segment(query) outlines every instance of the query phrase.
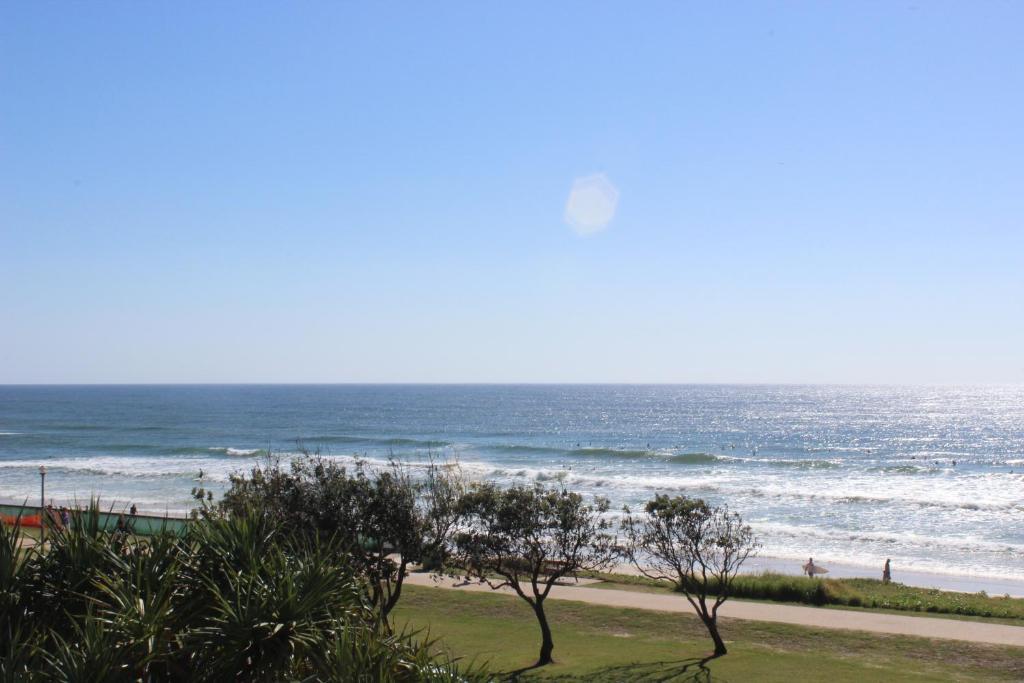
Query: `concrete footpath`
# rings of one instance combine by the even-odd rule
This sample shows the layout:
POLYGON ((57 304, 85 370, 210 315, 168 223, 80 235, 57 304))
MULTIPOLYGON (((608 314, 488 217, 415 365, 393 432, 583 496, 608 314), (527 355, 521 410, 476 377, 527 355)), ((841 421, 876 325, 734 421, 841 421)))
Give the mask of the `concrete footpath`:
MULTIPOLYGON (((1024 627, 953 619, 944 619, 920 616, 906 616, 866 611, 832 609, 761 602, 729 600, 719 609, 719 616, 725 618, 784 623, 818 628, 851 630, 1024 647, 1024 627)), ((605 606, 668 612, 693 613, 693 609, 683 596, 669 594, 647 593, 624 590, 591 588, 585 586, 557 585, 552 590, 548 599, 575 601, 605 606)), ((406 584, 472 592, 493 592, 487 585, 414 572, 407 577, 406 584)), ((509 588, 498 592, 513 593, 509 588)))

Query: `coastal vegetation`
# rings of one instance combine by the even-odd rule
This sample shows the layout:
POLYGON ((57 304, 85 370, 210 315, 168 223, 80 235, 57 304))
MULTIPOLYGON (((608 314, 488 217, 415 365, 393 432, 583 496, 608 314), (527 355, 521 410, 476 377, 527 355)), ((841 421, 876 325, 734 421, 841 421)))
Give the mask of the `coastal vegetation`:
POLYGON ((308 451, 285 467, 275 459, 231 478, 231 486, 219 504, 207 508, 206 514, 232 515, 256 508, 297 538, 334 539, 345 549, 368 589, 369 597, 384 629, 401 596, 408 568, 415 563, 475 579, 495 589, 509 587, 529 606, 538 623, 541 639, 536 667, 553 662, 554 636, 546 616, 545 601, 556 582, 583 572, 602 570, 625 555, 652 578, 669 578, 683 591, 704 623, 714 644, 714 658, 728 653, 717 627, 717 614, 741 565, 757 547, 752 531, 736 513, 693 498, 658 496, 649 503, 643 516, 627 516, 622 526, 628 545, 620 546, 607 517, 609 501, 597 497, 592 505, 560 484, 502 487, 486 482, 466 486, 455 467, 430 461, 423 476, 412 476, 406 466, 396 462, 373 471, 358 461, 347 467, 308 451))
POLYGON ((335 543, 344 550, 352 566, 365 581, 371 602, 381 624, 387 629, 389 615, 399 601, 409 565, 441 566, 457 519, 462 486, 456 470, 444 464, 431 462, 420 476, 414 478, 403 464, 394 462, 386 469, 371 470, 359 461, 348 467, 309 452, 285 465, 272 456, 246 474, 232 475, 229 488, 217 505, 204 508, 205 516, 232 516, 256 509, 293 538, 335 543))
POLYGON ((679 496, 658 495, 645 506, 643 515, 634 516, 627 510, 622 525, 627 541, 626 554, 642 574, 649 579, 667 582, 684 595, 706 628, 714 644, 713 658, 727 654, 727 648, 718 628, 718 610, 730 596, 733 584, 742 565, 759 547, 751 528, 744 524, 741 517, 724 506, 712 506, 702 500, 679 496))
MULTIPOLYGON (((712 673, 738 679, 781 680, 809 673, 837 681, 862 680, 867 670, 911 672, 916 680, 945 680, 936 667, 924 663, 928 641, 872 634, 822 633, 799 627, 718 620, 718 608, 730 597, 825 605, 1023 619, 1024 600, 945 593, 871 581, 737 574, 744 561, 759 548, 751 530, 736 513, 694 498, 655 496, 638 515, 627 512, 616 531, 609 522, 607 500, 588 501, 560 484, 504 487, 489 483, 465 484, 456 466, 431 461, 415 471, 399 463, 373 469, 358 461, 349 465, 308 453, 286 465, 272 459, 232 479, 229 491, 215 504, 201 487, 194 496, 204 502, 195 520, 182 531, 144 537, 104 528, 96 505, 49 533, 47 542, 29 541, 18 527, 3 527, 0 545, 0 680, 228 680, 465 681, 539 677, 566 680, 711 680, 712 673), (603 587, 683 592, 697 616, 609 608, 561 601, 553 608, 545 602, 554 585, 575 575, 599 578, 603 587), (509 590, 521 600, 404 585, 407 572, 419 567, 509 590), (616 559, 631 559, 641 576, 605 573, 616 559), (539 657, 527 662, 527 652, 536 651, 536 627, 542 632, 539 657), (823 656, 791 641, 796 637, 816 644, 823 656), (715 643, 712 655, 700 642, 703 634, 715 643), (849 659, 872 651, 866 663, 849 659), (552 656, 557 632, 560 657, 552 656)), ((1019 649, 944 643, 967 659, 949 670, 956 679, 981 673, 998 681, 1023 673, 1019 649)))
POLYGON ((418 633, 383 628, 359 567, 336 540, 295 538, 271 517, 243 509, 231 515, 208 515, 191 524, 182 535, 167 532, 146 538, 104 529, 95 503, 89 510, 75 513, 70 525, 52 528, 46 544, 23 545, 19 526, 0 525, 0 681, 260 681, 293 680, 369 681, 475 681, 477 672, 460 668, 418 633))
POLYGON ((614 537, 609 533, 610 523, 602 516, 608 509, 608 500, 598 499, 593 506, 586 504, 580 495, 562 488, 552 488, 519 486, 503 489, 493 484, 485 483, 474 486, 462 497, 461 506, 464 529, 454 536, 455 558, 458 566, 468 574, 496 589, 508 586, 532 608, 541 631, 541 646, 536 666, 551 664, 554 645, 552 633, 545 610, 545 602, 553 586, 561 580, 584 570, 592 571, 608 566, 618 554, 614 537))

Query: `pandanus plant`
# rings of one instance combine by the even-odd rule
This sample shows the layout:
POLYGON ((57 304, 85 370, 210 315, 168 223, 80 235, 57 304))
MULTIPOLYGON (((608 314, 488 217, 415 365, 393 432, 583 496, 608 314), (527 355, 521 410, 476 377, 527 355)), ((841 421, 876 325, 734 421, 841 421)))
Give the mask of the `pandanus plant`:
POLYGON ((104 530, 96 502, 68 525, 52 534, 46 547, 21 547, 18 526, 0 528, 0 681, 279 681, 458 681, 483 679, 481 672, 462 670, 455 662, 436 654, 437 647, 416 633, 388 633, 367 602, 367 592, 340 545, 321 539, 292 540, 266 516, 244 513, 196 520, 183 535, 164 533, 145 538, 116 536, 104 530))

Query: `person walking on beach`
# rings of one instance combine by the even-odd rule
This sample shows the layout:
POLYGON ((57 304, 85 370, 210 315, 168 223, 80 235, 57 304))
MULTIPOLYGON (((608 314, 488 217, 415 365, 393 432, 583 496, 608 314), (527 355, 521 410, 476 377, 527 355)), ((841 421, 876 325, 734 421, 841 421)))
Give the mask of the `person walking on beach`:
POLYGON ((133 503, 130 508, 129 512, 132 517, 135 517, 137 514, 137 508, 135 504, 133 503))
POLYGON ((808 563, 804 567, 805 572, 808 576, 813 578, 815 571, 815 566, 813 560, 813 558, 809 558, 808 563))
POLYGON ((887 559, 884 566, 883 570, 882 579, 883 583, 887 584, 891 582, 891 566, 890 564, 891 560, 887 559))

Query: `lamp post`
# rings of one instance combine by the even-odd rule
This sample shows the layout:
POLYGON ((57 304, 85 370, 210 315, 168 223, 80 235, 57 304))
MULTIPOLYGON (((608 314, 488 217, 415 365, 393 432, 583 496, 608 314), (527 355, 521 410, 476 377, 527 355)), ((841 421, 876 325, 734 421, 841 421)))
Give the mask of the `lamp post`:
POLYGON ((41 479, 40 519, 41 535, 42 543, 45 543, 46 537, 46 522, 45 497, 45 481, 46 469, 44 464, 39 467, 39 472, 41 479))

